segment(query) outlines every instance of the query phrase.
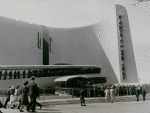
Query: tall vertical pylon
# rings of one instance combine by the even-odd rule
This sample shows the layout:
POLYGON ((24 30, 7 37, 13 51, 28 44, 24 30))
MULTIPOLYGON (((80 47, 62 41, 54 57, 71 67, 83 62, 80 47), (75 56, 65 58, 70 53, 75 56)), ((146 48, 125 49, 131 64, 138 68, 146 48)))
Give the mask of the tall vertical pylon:
POLYGON ((130 28, 129 24, 127 11, 126 8, 120 5, 116 5, 116 12, 117 26, 118 42, 119 55, 120 75, 120 77, 121 75, 120 80, 121 78, 120 83, 137 83, 139 82, 138 77, 136 65, 134 53, 132 42, 131 34, 130 32, 130 28))

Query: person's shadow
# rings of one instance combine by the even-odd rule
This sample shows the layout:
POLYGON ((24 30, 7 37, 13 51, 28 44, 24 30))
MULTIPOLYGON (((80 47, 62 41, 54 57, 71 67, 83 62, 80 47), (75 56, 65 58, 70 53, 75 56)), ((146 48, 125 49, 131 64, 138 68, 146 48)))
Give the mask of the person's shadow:
MULTIPOLYGON (((59 110, 51 109, 41 109, 41 111, 38 110, 35 112, 30 111, 30 113, 52 113, 56 112, 59 113, 63 113, 59 110)), ((26 113, 25 111, 24 113, 26 113)), ((28 113, 28 112, 27 111, 27 113, 28 113)))

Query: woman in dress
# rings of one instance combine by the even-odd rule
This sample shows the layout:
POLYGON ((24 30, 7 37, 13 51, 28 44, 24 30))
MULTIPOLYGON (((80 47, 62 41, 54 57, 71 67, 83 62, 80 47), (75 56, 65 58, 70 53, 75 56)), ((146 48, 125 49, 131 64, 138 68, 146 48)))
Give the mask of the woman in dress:
POLYGON ((14 95, 14 99, 12 105, 12 109, 16 106, 15 103, 18 102, 19 98, 19 89, 20 85, 18 83, 15 89, 14 95))
POLYGON ((24 104, 25 105, 27 106, 29 104, 28 97, 28 92, 29 90, 27 84, 28 86, 28 81, 25 80, 24 82, 24 86, 21 87, 21 91, 19 92, 21 92, 20 103, 21 107, 20 105, 20 112, 24 112, 22 109, 24 104))

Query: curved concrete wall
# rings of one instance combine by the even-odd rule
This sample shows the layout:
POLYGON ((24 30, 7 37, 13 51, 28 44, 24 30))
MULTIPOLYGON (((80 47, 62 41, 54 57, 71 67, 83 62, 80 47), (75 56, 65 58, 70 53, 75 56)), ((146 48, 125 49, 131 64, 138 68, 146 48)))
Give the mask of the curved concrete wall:
POLYGON ((43 61, 42 62, 43 55, 42 57, 43 51, 43 50, 38 48, 38 39, 37 41, 38 36, 38 32, 42 32, 42 28, 39 25, 31 24, 21 21, 16 21, 16 20, 3 17, 0 17, 0 65, 37 65, 41 65, 43 61))
MULTIPOLYGON (((113 67, 112 66, 110 60, 102 46, 97 35, 94 30, 95 26, 98 26, 96 25, 92 26, 89 26, 80 28, 64 29, 56 29, 50 28, 49 32, 50 36, 52 39, 52 48, 51 48, 53 53, 50 53, 49 56, 49 64, 51 65, 57 63, 65 63, 83 65, 97 65, 102 68, 102 71, 100 75, 98 76, 102 77, 100 76, 108 77, 108 83, 117 83, 119 82, 113 67)), ((119 54, 115 55, 116 56, 119 54)), ((118 63, 119 65, 119 60, 118 63)))
MULTIPOLYGON (((111 59, 113 55, 110 55, 110 51, 109 49, 114 46, 112 44, 110 48, 105 49, 103 44, 105 44, 99 40, 99 32, 95 31, 99 25, 99 24, 94 25, 85 27, 77 28, 64 29, 50 28, 44 26, 40 26, 10 19, 1 17, 0 26, 1 32, 0 37, 2 40, 0 43, 1 53, 0 51, 1 57, 0 64, 3 65, 39 65, 46 64, 65 63, 81 65, 97 65, 102 68, 102 73, 98 76, 107 77, 108 77, 108 83, 117 83, 119 82, 116 73, 117 68, 115 68, 112 64, 113 59, 111 59), (49 47, 47 44, 46 49, 46 54, 48 53, 49 59, 48 59, 44 61, 45 57, 44 56, 44 52, 43 50, 45 47, 43 49, 39 49, 37 43, 38 32, 42 32, 43 34, 43 38, 45 39, 46 43, 50 43, 49 42, 48 38, 51 37, 52 38, 51 47, 51 51, 53 52, 47 52, 49 51, 49 47)), ((108 37, 109 36, 104 36, 102 37, 107 39, 108 37)), ((106 29, 100 29, 105 31, 107 31, 107 27, 106 29)), ((115 48, 112 49, 116 50, 115 48)))

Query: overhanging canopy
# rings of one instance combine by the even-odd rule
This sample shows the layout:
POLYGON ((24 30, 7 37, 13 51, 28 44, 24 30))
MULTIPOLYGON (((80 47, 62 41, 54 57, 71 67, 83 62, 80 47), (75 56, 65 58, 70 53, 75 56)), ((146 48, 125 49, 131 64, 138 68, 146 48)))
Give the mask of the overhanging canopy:
POLYGON ((66 77, 61 77, 54 80, 54 82, 66 81, 72 78, 77 78, 88 79, 83 77, 77 76, 64 76, 66 77))

